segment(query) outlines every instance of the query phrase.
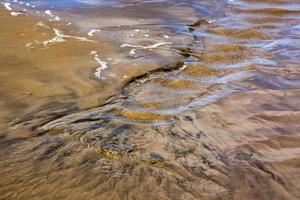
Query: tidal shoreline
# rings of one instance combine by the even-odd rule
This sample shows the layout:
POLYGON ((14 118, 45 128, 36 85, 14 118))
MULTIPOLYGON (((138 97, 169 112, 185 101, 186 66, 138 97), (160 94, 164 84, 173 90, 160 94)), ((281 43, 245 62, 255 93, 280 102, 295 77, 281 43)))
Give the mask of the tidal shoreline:
POLYGON ((281 1, 235 0, 225 2, 226 7, 215 15, 210 15, 214 3, 207 5, 207 11, 202 10, 205 3, 188 7, 181 4, 171 5, 166 3, 165 13, 163 8, 136 3, 136 7, 121 8, 125 11, 117 17, 101 19, 101 16, 114 14, 96 9, 89 14, 85 9, 51 12, 51 19, 58 16, 67 21, 62 22, 25 14, 13 16, 10 9, 0 8, 0 86, 0 174, 0 199, 92 199, 107 200, 140 199, 175 200, 224 199, 294 200, 299 199, 300 129, 300 74, 299 70, 300 42, 300 4, 295 0, 281 1), (148 12, 141 21, 141 13, 146 10, 153 11, 153 17, 148 12), (132 14, 133 8, 143 8, 132 14), (174 8, 174 15, 169 14, 174 8), (67 25, 73 18, 72 25, 67 25))

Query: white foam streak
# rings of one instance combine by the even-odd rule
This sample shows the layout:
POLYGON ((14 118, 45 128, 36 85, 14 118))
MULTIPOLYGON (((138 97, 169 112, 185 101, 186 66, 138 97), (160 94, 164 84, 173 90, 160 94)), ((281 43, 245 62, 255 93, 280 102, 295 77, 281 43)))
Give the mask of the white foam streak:
POLYGON ((154 49, 158 48, 162 46, 168 45, 172 45, 172 43, 170 42, 160 42, 152 45, 144 46, 139 45, 127 44, 123 44, 122 43, 121 48, 130 47, 134 48, 147 49, 154 49))
POLYGON ((46 10, 44 13, 52 17, 54 17, 54 16, 50 10, 46 10))
POLYGON ((53 30, 55 34, 55 38, 54 36, 52 39, 41 42, 36 41, 37 44, 44 44, 42 45, 47 46, 53 44, 65 42, 65 38, 75 39, 76 40, 86 42, 95 42, 97 41, 86 39, 88 38, 75 36, 67 35, 63 34, 63 32, 58 29, 54 28, 53 30))
POLYGON ((54 15, 50 10, 47 10, 43 12, 45 13, 45 14, 51 17, 52 18, 48 21, 60 21, 61 20, 60 17, 54 15))
POLYGON ((4 3, 4 6, 7 10, 12 11, 12 8, 10 7, 11 5, 11 3, 4 3))
POLYGON ((97 68, 95 73, 94 74, 96 78, 101 78, 102 71, 108 68, 107 62, 103 61, 100 59, 97 51, 93 51, 92 50, 91 55, 94 55, 94 59, 97 61, 100 66, 101 67, 97 68))
POLYGON ((101 32, 101 30, 100 30, 93 29, 89 31, 88 34, 88 35, 92 37, 92 35, 93 37, 96 32, 101 32))
POLYGON ((22 15, 22 13, 18 12, 12 12, 10 13, 13 17, 14 16, 22 15))
POLYGON ((136 49, 132 49, 129 53, 129 55, 133 56, 136 55, 136 49))

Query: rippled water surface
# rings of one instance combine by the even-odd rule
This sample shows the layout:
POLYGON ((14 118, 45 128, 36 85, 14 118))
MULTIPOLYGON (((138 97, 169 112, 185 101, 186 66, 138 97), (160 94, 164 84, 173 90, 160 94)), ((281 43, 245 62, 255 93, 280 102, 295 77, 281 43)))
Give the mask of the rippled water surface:
POLYGON ((300 75, 299 71, 300 57, 300 2, 296 0, 273 0, 189 1, 181 0, 126 1, 24 1, 25 5, 9 0, 11 10, 4 6, 0 10, 0 96, 0 173, 0 199, 169 199, 175 200, 224 199, 295 200, 300 198, 299 188, 300 182, 300 75), (21 12, 15 17, 11 12, 21 12))
POLYGON ((166 0, 143 0, 145 1, 137 0, 110 0, 25 0, 21 2, 28 3, 29 3, 41 6, 45 8, 64 8, 81 7, 100 6, 122 6, 131 4, 144 3, 163 2, 169 2, 166 0))

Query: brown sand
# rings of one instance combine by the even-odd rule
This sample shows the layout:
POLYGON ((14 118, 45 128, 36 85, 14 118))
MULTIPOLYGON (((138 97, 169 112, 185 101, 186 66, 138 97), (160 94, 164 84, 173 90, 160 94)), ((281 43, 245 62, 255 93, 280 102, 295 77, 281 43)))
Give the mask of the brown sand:
MULTIPOLYGON (((0 199, 91 199, 108 200, 112 199, 203 200, 221 199, 252 200, 294 200, 299 199, 300 171, 300 120, 299 46, 299 13, 290 9, 300 3, 295 0, 284 1, 236 0, 239 4, 228 6, 227 15, 215 23, 190 27, 204 32, 208 35, 202 39, 203 49, 184 50, 180 53, 192 56, 198 63, 175 66, 166 70, 148 63, 146 70, 160 69, 134 79, 125 85, 130 80, 108 79, 99 82, 91 78, 93 60, 87 55, 95 48, 101 48, 110 53, 119 53, 118 49, 100 42, 95 44, 69 41, 48 49, 26 49, 25 44, 33 39, 44 40, 39 31, 31 29, 37 21, 27 16, 19 17, 20 31, 7 22, 12 18, 1 10, 1 23, 0 39, 7 38, 0 44, 8 50, 0 52, 2 70, 0 74, 1 86, 1 119, 11 120, 18 116, 26 115, 15 121, 1 138, 0 169, 0 199), (103 99, 114 94, 104 105, 103 99), (251 9, 244 10, 247 3, 251 3, 251 9), (50 102, 54 105, 54 115, 50 112, 52 108, 50 102), (19 137, 12 137, 12 133, 18 133, 19 137), (93 107, 98 104, 102 106, 86 109, 81 108, 93 107), (20 33, 27 33, 21 38, 20 33), (97 89, 101 94, 94 94, 97 89), (278 9, 275 5, 283 7, 278 9)), ((142 74, 142 70, 134 67, 128 72, 132 78, 142 74)), ((119 77, 123 72, 118 65, 109 72, 119 77)), ((49 38, 51 31, 44 30, 49 38)))

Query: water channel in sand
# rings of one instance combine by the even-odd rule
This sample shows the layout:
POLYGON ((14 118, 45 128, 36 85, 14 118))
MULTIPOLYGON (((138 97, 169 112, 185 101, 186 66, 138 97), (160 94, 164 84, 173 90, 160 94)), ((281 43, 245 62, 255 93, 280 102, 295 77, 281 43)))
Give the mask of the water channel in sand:
POLYGON ((300 75, 299 71, 300 43, 300 3, 296 0, 282 0, 264 1, 260 0, 206 1, 171 0, 133 1, 67 1, 0 1, 4 4, 0 9, 0 165, 0 199, 181 199, 275 199, 299 199, 300 171, 300 75))

